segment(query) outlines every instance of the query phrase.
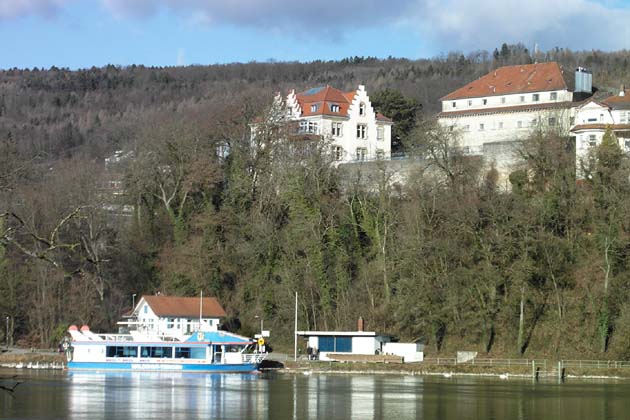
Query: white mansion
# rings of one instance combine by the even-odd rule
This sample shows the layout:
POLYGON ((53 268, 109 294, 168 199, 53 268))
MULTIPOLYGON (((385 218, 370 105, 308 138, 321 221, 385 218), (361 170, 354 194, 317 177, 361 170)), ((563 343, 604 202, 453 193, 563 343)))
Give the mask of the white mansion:
MULTIPOLYGON (((568 73, 556 62, 523 65, 506 66, 497 69, 441 98, 443 111, 438 114, 438 120, 441 125, 458 132, 459 138, 459 145, 466 154, 485 156, 487 163, 494 163, 499 171, 504 175, 509 172, 516 161, 514 146, 527 137, 533 128, 552 129, 568 134, 571 132, 580 133, 577 148, 581 147, 580 141, 587 133, 574 130, 580 126, 582 113, 586 111, 584 100, 592 95, 592 74, 583 68, 576 69, 575 73, 568 73)), ((601 132, 597 138, 601 141, 601 132)))
POLYGON ((364 86, 359 84, 357 91, 344 92, 329 86, 314 88, 303 92, 297 93, 293 90, 284 98, 278 95, 275 102, 280 108, 286 121, 296 126, 294 134, 301 136, 307 136, 328 142, 333 159, 341 163, 382 159, 391 159, 391 133, 392 121, 374 110, 364 86))

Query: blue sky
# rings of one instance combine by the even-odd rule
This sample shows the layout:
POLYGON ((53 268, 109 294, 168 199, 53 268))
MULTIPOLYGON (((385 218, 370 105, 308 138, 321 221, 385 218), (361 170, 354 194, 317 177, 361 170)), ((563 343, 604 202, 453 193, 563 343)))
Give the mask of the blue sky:
POLYGON ((48 67, 52 66, 78 68, 111 64, 122 65, 139 64, 159 66, 277 60, 326 60, 358 55, 407 57, 412 58, 431 57, 452 51, 492 50, 503 42, 523 42, 530 48, 536 41, 542 49, 561 47, 612 50, 630 48, 630 1, 592 0, 502 0, 320 0, 309 2, 290 0, 0 0, 0 68, 48 67))

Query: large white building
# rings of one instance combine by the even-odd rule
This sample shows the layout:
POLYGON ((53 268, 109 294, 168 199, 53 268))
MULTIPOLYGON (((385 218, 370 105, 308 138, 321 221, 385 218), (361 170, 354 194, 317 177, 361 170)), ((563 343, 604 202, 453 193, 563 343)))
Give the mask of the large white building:
POLYGON ((622 86, 618 94, 606 98, 600 101, 592 99, 588 100, 576 108, 575 124, 571 129, 571 134, 576 138, 576 161, 579 169, 581 163, 587 156, 590 149, 600 144, 607 129, 611 130, 618 139, 620 147, 626 152, 630 151, 630 90, 627 90, 622 86))
POLYGON ((500 172, 507 173, 515 161, 514 146, 527 137, 534 128, 553 129, 567 134, 574 123, 576 108, 576 102, 590 96, 592 91, 592 78, 591 73, 579 67, 575 73, 567 73, 557 62, 508 66, 499 68, 441 98, 442 109, 437 118, 441 125, 456 132, 459 139, 459 145, 465 154, 485 156, 487 164, 495 164, 500 172), (574 77, 575 89, 570 88, 574 77))
POLYGON ((345 162, 362 161, 381 159, 391 159, 391 129, 393 124, 390 119, 375 111, 368 95, 363 85, 359 85, 356 91, 344 92, 329 86, 310 89, 299 93, 292 91, 284 98, 278 96, 275 103, 283 107, 287 121, 295 126, 295 130, 293 134, 310 136, 327 143, 334 160, 341 163, 345 162))

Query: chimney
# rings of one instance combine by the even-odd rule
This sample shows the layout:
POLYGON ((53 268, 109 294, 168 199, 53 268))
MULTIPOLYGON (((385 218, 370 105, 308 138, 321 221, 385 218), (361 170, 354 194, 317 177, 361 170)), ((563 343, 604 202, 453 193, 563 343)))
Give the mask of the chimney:
POLYGON ((364 319, 361 317, 359 317, 357 324, 357 328, 358 332, 363 332, 364 330, 364 319))
POLYGON ((625 97, 625 84, 622 84, 620 88, 619 96, 623 97, 624 95, 625 97))

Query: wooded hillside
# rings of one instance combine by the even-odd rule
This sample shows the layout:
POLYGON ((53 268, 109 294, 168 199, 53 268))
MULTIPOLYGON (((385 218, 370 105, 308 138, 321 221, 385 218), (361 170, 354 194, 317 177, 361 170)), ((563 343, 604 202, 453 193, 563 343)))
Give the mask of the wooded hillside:
MULTIPOLYGON (((495 173, 482 171, 478 161, 465 158, 450 148, 451 137, 427 129, 441 96, 498 66, 534 60, 521 44, 484 52, 422 60, 355 58, 332 62, 235 64, 163 68, 109 66, 76 71, 55 68, 0 71, 0 245, 0 315, 10 317, 11 337, 36 345, 54 345, 70 323, 88 323, 94 331, 111 331, 136 294, 217 295, 231 317, 225 326, 252 335, 261 315, 277 346, 292 342, 293 295, 300 292, 300 329, 354 329, 359 315, 366 319, 368 329, 396 333, 402 339, 424 339, 432 353, 474 349, 495 354, 630 358, 630 168, 626 157, 610 138, 594 154, 586 169, 591 176, 578 186, 575 181, 574 155, 567 137, 535 131, 522 148, 524 170, 511 174, 512 192, 497 189, 495 173), (394 118, 407 154, 427 158, 436 177, 418 170, 406 185, 392 185, 385 169, 351 179, 330 162, 323 148, 316 147, 299 160, 271 126, 251 143, 249 124, 267 111, 275 92, 328 84, 349 91, 361 83, 385 114, 394 118), (104 160, 119 149, 133 157, 106 166, 104 160), (121 181, 126 194, 117 195, 108 181, 121 181), (133 211, 111 211, 124 203, 133 211)), ((630 52, 578 52, 554 50, 534 58, 539 61, 556 60, 571 70, 579 65, 590 69, 599 91, 614 91, 630 78, 630 52)))

